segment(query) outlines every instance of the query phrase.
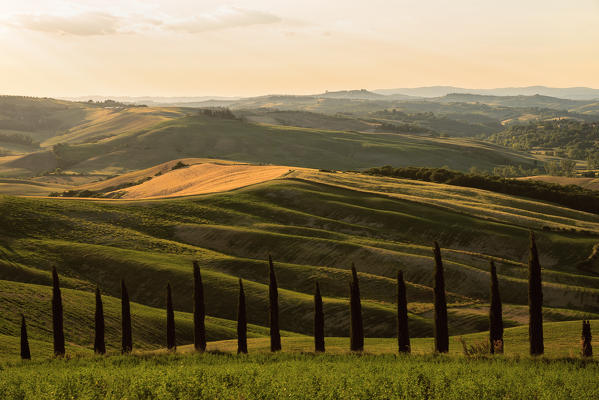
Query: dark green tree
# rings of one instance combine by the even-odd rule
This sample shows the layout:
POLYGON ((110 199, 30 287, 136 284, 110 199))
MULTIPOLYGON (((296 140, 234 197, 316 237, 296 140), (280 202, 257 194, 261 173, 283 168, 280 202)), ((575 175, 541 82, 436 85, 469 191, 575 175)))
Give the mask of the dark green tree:
POLYGON ((543 333, 542 318, 542 310, 543 298, 542 289, 541 268, 539 260, 535 237, 531 230, 530 237, 530 252, 528 278, 529 282, 528 291, 529 319, 529 331, 530 355, 542 355, 544 352, 543 333))
POLYGON ((95 330, 94 351, 96 354, 100 354, 102 355, 106 353, 105 340, 105 324, 103 308, 103 304, 99 287, 96 287, 95 296, 96 300, 95 319, 95 330))
POLYGON ((124 280, 121 280, 121 295, 122 317, 122 354, 126 354, 131 352, 133 347, 132 342, 132 335, 131 318, 129 297, 126 285, 124 280))
POLYGON ((490 278, 491 276, 490 292, 489 328, 490 338, 490 350, 491 354, 498 353, 503 353, 503 332, 502 309, 502 305, 500 297, 497 274, 495 265, 493 261, 490 262, 490 278))
POLYGON ((407 297, 405 284, 403 276, 403 271, 399 270, 397 274, 397 317, 398 339, 398 351, 401 353, 410 353, 411 349, 410 346, 410 342, 408 324, 407 297))
POLYGON ((170 283, 168 283, 167 286, 166 307, 167 319, 167 350, 175 350, 176 348, 175 324, 174 311, 172 297, 172 293, 170 283))
POLYGON ((350 351, 363 351, 364 345, 364 335, 362 315, 360 293, 358 278, 356 268, 352 262, 351 272, 352 270, 352 280, 350 284, 350 351))
POLYGON ((52 269, 53 284, 52 307, 53 331, 53 336, 54 352, 55 356, 64 356, 65 352, 65 343, 63 323, 63 309, 59 279, 56 268, 54 266, 52 269))
POLYGON ((243 280, 239 279, 239 296, 238 305, 237 326, 238 348, 238 353, 248 354, 247 341, 247 325, 246 304, 244 291, 242 281, 243 280))
POLYGON ((317 281, 315 286, 314 305, 314 329, 315 351, 318 352, 325 352, 324 320, 323 303, 318 282, 317 281))
POLYGON ((25 317, 26 316, 22 315, 21 324, 20 350, 20 352, 22 361, 23 360, 29 360, 31 359, 30 348, 29 346, 27 330, 25 317))
POLYGON ((434 245, 434 257, 435 261, 434 280, 433 294, 434 296, 434 332, 435 350, 440 353, 446 353, 449 349, 449 342, 448 323, 444 276, 444 270, 439 245, 435 240, 434 245))
POLYGON ((592 344, 592 337, 591 330, 590 321, 582 321, 582 330, 581 345, 582 349, 581 354, 584 357, 593 357, 592 344))
POLYGON ((205 318, 205 309, 204 292, 200 269, 197 261, 193 261, 194 285, 193 291, 194 293, 194 306, 193 310, 194 316, 194 346, 196 351, 202 352, 206 350, 206 341, 205 318))
POLYGON ((271 352, 275 352, 281 350, 281 342, 279 326, 279 314, 278 291, 277 281, 271 256, 269 254, 269 316, 270 332, 271 352))

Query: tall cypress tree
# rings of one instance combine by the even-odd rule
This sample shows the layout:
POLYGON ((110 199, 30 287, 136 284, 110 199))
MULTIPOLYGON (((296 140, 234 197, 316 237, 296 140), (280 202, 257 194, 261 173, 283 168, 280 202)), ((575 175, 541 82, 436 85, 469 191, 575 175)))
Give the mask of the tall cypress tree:
POLYGON ((65 352, 65 342, 63 324, 63 310, 60 286, 59 283, 59 279, 56 268, 52 268, 53 285, 52 306, 53 328, 54 356, 64 356, 65 352))
POLYGON ((438 244, 435 240, 434 245, 434 257, 435 261, 434 280, 433 295, 434 293, 434 328, 435 350, 440 353, 448 352, 449 348, 449 341, 448 324, 447 309, 445 292, 444 271, 440 249, 438 244))
POLYGON ((243 280, 239 279, 239 296, 238 305, 237 326, 238 348, 238 353, 248 354, 247 341, 247 325, 246 304, 244 291, 242 281, 243 280))
POLYGON ((204 291, 199 265, 197 261, 193 261, 194 285, 193 292, 194 290, 194 305, 193 309, 194 317, 194 346, 196 351, 204 352, 206 348, 205 312, 204 291))
POLYGON ((491 280, 490 287, 490 296, 489 323, 490 345, 490 353, 494 354, 496 350, 499 353, 503 353, 503 332, 502 309, 502 305, 500 297, 497 274, 495 265, 493 261, 490 262, 490 276, 491 280))
POLYGON ((269 314, 270 332, 271 352, 275 352, 281 350, 281 341, 279 327, 279 314, 278 293, 278 289, 276 277, 272 260, 272 258, 269 254, 269 314))
POLYGON ((350 347, 351 351, 363 351, 364 345, 364 335, 362 315, 360 294, 358 278, 356 268, 352 262, 351 272, 352 270, 352 280, 350 283, 350 347))
POLYGON ((129 297, 126 285, 124 280, 121 280, 121 295, 122 317, 122 354, 130 353, 133 347, 132 344, 132 337, 131 318, 129 297))
POLYGON ((22 313, 21 326, 20 349, 20 353, 22 361, 23 360, 30 360, 31 358, 30 350, 29 346, 27 330, 25 317, 22 313))
POLYGON ((167 319, 167 350, 176 350, 175 324, 174 311, 172 299, 172 293, 170 283, 168 283, 167 286, 166 307, 167 319))
POLYGON ((94 351, 96 354, 100 354, 102 355, 106 353, 105 342, 105 322, 104 317, 103 306, 100 289, 96 286, 95 296, 96 300, 95 319, 95 330, 94 351))
POLYGON ((314 305, 314 329, 315 351, 318 352, 325 352, 324 325, 324 318, 323 303, 318 282, 317 281, 315 286, 314 305))
POLYGON ((592 337, 591 330, 590 321, 582 321, 582 330, 581 345, 582 349, 581 354, 584 357, 593 357, 592 344, 592 337))
POLYGON ((410 342, 408 324, 407 299, 405 283, 403 276, 403 271, 399 270, 397 274, 397 318, 398 340, 398 351, 401 352, 408 353, 411 351, 410 346, 410 342))
POLYGON ((530 355, 542 355, 544 352, 543 333, 542 318, 542 310, 543 296, 542 291, 541 268, 539 260, 535 237, 531 230, 530 237, 530 252, 528 277, 529 281, 528 294, 529 316, 529 331, 530 355))

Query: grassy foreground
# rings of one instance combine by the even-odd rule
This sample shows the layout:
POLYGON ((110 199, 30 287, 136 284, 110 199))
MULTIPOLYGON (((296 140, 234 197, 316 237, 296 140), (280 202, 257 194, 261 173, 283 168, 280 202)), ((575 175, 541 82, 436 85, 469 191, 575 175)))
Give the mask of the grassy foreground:
POLYGON ((322 355, 281 353, 276 355, 264 354, 240 356, 226 354, 137 356, 105 358, 91 358, 14 364, 3 367, 0 383, 0 398, 7 399, 200 399, 284 398, 297 399, 392 399, 396 398, 427 399, 506 398, 515 399, 566 399, 599 398, 599 388, 595 380, 599 373, 599 365, 596 361, 493 358, 471 359, 449 356, 343 355, 322 355))

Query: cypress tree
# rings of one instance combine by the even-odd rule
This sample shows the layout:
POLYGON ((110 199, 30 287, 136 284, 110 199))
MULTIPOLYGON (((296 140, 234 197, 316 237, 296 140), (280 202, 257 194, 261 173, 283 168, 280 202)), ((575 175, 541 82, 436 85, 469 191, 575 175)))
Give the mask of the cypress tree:
POLYGON ((172 299, 172 295, 170 283, 168 283, 167 286, 166 311, 167 315, 167 350, 176 350, 175 324, 174 312, 172 299))
POLYGON ((279 327, 279 315, 278 292, 278 288, 272 258, 269 254, 269 276, 270 280, 269 285, 269 314, 270 332, 271 352, 275 352, 281 350, 281 341, 279 327))
POLYGON ((403 271, 399 270, 397 274, 397 317, 398 339, 398 351, 400 352, 411 353, 408 323, 407 300, 405 282, 403 276, 403 271))
POLYGON ((132 350, 132 337, 131 318, 129 298, 127 288, 124 280, 121 280, 121 294, 122 316, 122 354, 130 353, 132 350))
POLYGON ((489 322, 490 344, 490 353, 494 354, 496 350, 499 353, 503 353, 503 332, 502 309, 502 305, 500 297, 497 274, 495 265, 493 261, 490 262, 490 278, 491 276, 490 292, 491 299, 490 299, 489 322))
POLYGON ((350 283, 350 347, 351 351, 363 351, 364 345, 364 334, 362 316, 360 293, 357 272, 353 262, 352 264, 352 280, 350 283))
POLYGON ((95 324, 95 330, 94 351, 96 354, 100 354, 102 355, 106 353, 105 342, 105 324, 101 294, 99 287, 96 287, 95 297, 96 297, 95 324))
POLYGON ((194 306, 193 310, 194 316, 194 346, 196 351, 200 351, 202 352, 206 350, 205 312, 204 293, 202 280, 199 266, 197 261, 193 261, 194 285, 194 306))
POLYGON ((582 334, 581 341, 582 351, 581 353, 583 357, 591 357, 593 356, 591 340, 592 340, 590 321, 582 321, 582 334))
POLYGON ((314 305, 314 332, 315 348, 315 352, 325 352, 324 325, 324 320, 323 303, 318 282, 317 281, 315 286, 314 305))
POLYGON ((30 350, 29 346, 27 330, 25 317, 22 313, 21 326, 20 349, 21 359, 24 360, 30 360, 31 358, 30 350))
POLYGON ((434 328, 435 350, 440 353, 448 352, 449 348, 448 319, 445 292, 444 272, 440 249, 438 244, 435 240, 434 245, 435 271, 434 272, 434 285, 433 289, 434 299, 434 328))
POLYGON ((246 305, 245 296, 242 281, 243 280, 239 279, 239 289, 238 312, 237 325, 238 347, 238 353, 248 354, 247 341, 247 326, 246 305))
POLYGON ((54 266, 52 269, 53 284, 52 307, 53 328, 54 356, 64 356, 65 352, 65 342, 63 324, 63 310, 59 279, 56 268, 54 266))
POLYGON ((540 266, 534 233, 531 230, 530 237, 530 246, 529 269, 528 277, 529 279, 528 296, 529 314, 529 331, 530 355, 541 355, 544 353, 542 316, 542 306, 543 300, 541 274, 541 266, 540 266))

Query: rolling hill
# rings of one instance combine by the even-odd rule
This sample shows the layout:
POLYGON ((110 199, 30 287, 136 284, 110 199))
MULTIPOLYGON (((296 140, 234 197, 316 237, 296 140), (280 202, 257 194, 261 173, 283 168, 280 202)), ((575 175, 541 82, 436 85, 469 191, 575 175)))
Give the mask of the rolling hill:
MULTIPOLYGON (((164 293, 166 281, 174 286, 174 301, 181 327, 180 344, 188 344, 191 303, 191 260, 198 260, 202 268, 211 339, 229 339, 236 314, 237 278, 245 279, 249 321, 255 325, 252 332, 260 337, 267 322, 267 254, 273 254, 280 289, 281 327, 289 334, 312 334, 312 294, 314 282, 319 281, 325 298, 326 336, 347 336, 347 282, 350 278, 349 267, 354 262, 360 274, 366 337, 393 337, 395 328, 395 271, 403 269, 407 279, 411 335, 424 338, 432 334, 432 240, 440 241, 445 262, 451 335, 459 335, 487 330, 488 260, 497 262, 504 307, 504 318, 507 328, 527 323, 527 250, 529 229, 537 235, 543 270, 546 322, 599 318, 599 265, 595 254, 599 235, 599 217, 547 203, 454 186, 349 173, 332 173, 302 169, 260 183, 225 192, 187 197, 129 201, 121 200, 48 199, 0 197, 0 285, 0 335, 15 336, 20 312, 32 313, 32 338, 41 344, 50 340, 48 326, 50 267, 58 266, 65 294, 69 344, 74 352, 89 348, 94 286, 99 284, 105 292, 111 345, 115 348, 120 278, 126 279, 134 306, 134 340, 138 349, 162 348, 164 293)), ((162 175, 166 177, 184 169, 169 170, 162 175)))
MULTIPOLYGON (((46 173, 57 168, 81 174, 110 175, 142 169, 175 159, 191 157, 217 158, 244 162, 265 163, 302 167, 336 169, 357 169, 386 164, 428 166, 448 166, 454 169, 467 170, 473 166, 487 171, 498 165, 512 164, 532 167, 535 161, 532 156, 480 141, 465 139, 442 139, 392 132, 376 132, 342 131, 248 123, 241 120, 207 116, 195 111, 186 110, 183 116, 171 117, 148 128, 140 128, 136 122, 131 129, 111 130, 111 136, 96 140, 90 139, 106 133, 104 123, 86 124, 82 134, 73 131, 61 137, 73 141, 56 144, 49 148, 15 158, 0 159, 0 174, 6 177, 23 175, 28 176, 46 173), (92 140, 84 143, 76 142, 84 138, 92 140)), ((153 122, 163 111, 141 107, 132 111, 122 111, 153 122)))

